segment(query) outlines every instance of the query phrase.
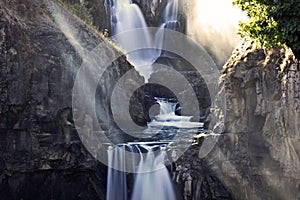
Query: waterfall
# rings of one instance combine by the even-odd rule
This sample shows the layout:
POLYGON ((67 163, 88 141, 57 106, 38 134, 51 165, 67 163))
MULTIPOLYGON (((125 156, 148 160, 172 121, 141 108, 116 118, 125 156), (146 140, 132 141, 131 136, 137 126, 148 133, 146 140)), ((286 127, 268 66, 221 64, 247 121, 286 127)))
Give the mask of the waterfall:
POLYGON ((178 0, 170 0, 167 5, 164 11, 163 21, 161 26, 164 28, 168 28, 174 30, 175 30, 178 24, 179 23, 177 17, 178 19, 178 0))
POLYGON ((159 103, 160 107, 160 115, 173 114, 175 115, 175 111, 177 103, 178 102, 171 102, 165 101, 165 100, 161 98, 157 98, 156 101, 157 99, 157 103, 159 103))
POLYGON ((126 51, 128 51, 135 43, 142 44, 153 47, 150 49, 143 49, 133 52, 128 52, 127 56, 129 61, 134 65, 136 70, 145 78, 145 82, 148 81, 152 72, 152 65, 161 54, 161 49, 163 42, 164 29, 166 28, 175 29, 177 25, 178 7, 178 0, 169 0, 169 1, 165 9, 161 24, 157 33, 151 34, 146 28, 148 27, 146 21, 140 8, 134 3, 130 0, 114 0, 111 9, 111 21, 113 38, 114 38, 118 45, 126 51), (130 30, 139 29, 143 30, 144 27, 143 35, 139 33, 137 34, 132 33, 131 37, 123 37, 119 34, 130 30))
MULTIPOLYGON (((163 200, 176 199, 175 193, 173 189, 172 182, 166 164, 171 162, 167 159, 166 142, 139 142, 137 143, 119 144, 109 148, 108 151, 108 161, 109 167, 108 171, 107 194, 107 200, 125 200, 129 199, 134 200, 150 200, 154 199, 163 200), (140 155, 136 158, 125 153, 127 151, 140 155), (130 198, 128 192, 130 187, 133 189, 130 198), (133 184, 131 187, 128 180, 129 179, 133 180, 133 184), (133 173, 129 177, 128 172, 129 170, 133 173)), ((186 130, 186 128, 195 129, 203 127, 203 123, 197 122, 191 122, 191 116, 179 116, 175 114, 177 102, 169 102, 168 99, 156 98, 156 102, 160 105, 160 112, 148 125, 148 129, 146 129, 144 133, 155 133, 162 127, 170 127, 162 134, 167 134, 174 135, 174 127, 186 130)))
POLYGON ((111 166, 108 170, 108 176, 107 193, 106 200, 125 200, 129 199, 134 200, 150 200, 154 199, 161 200, 176 199, 170 175, 166 166, 167 158, 166 147, 160 144, 151 146, 145 143, 138 143, 134 144, 120 144, 109 148, 108 153, 108 159, 111 166), (125 153, 126 150, 130 152, 139 154, 138 159, 132 162, 130 167, 125 161, 126 160, 125 153), (126 167, 136 168, 135 174, 128 174, 126 167), (129 188, 132 188, 131 197, 128 193, 129 188), (133 180, 133 184, 130 186, 130 180, 133 180), (134 163, 138 163, 137 167, 134 163), (114 168, 122 170, 120 171, 114 168))
MULTIPOLYGON (((167 152, 165 144, 145 143, 132 143, 114 145, 108 149, 108 162, 109 166, 108 170, 107 189, 106 200, 125 200, 129 199, 136 200, 153 200, 151 199, 163 200, 176 199, 176 197, 169 172, 167 168, 167 152), (137 154, 137 157, 129 156, 126 152, 137 154), (128 173, 130 167, 132 174, 128 173)), ((165 28, 174 29, 178 26, 178 0, 169 0, 163 13, 157 33, 151 33, 146 29, 148 26, 140 8, 130 0, 113 0, 110 8, 111 14, 111 29, 114 39, 118 45, 126 51, 128 60, 132 63, 137 71, 145 78, 145 83, 149 79, 152 72, 152 65, 162 53, 161 48, 164 41, 164 32, 165 28), (136 29, 142 29, 145 28, 143 34, 132 34, 131 37, 122 37, 121 33, 136 29), (128 52, 135 43, 144 44, 153 48, 149 49, 144 49, 132 52, 128 52)), ((177 102, 170 102, 165 99, 157 98, 156 100, 160 107, 160 113, 154 118, 152 122, 148 123, 148 127, 143 134, 147 132, 155 133, 163 126, 169 126, 183 128, 190 126, 196 128, 202 127, 203 123, 191 122, 191 116, 179 116, 175 114, 177 102)), ((173 128, 169 128, 169 132, 163 132, 163 134, 174 134, 173 128)))
POLYGON ((127 185, 126 174, 124 171, 126 170, 125 155, 124 150, 125 152, 125 146, 115 148, 109 147, 108 152, 108 164, 113 167, 108 169, 107 190, 107 195, 106 199, 109 200, 127 200, 127 185), (118 168, 123 169, 123 171, 118 171, 113 168, 118 168))
POLYGON ((183 129, 188 128, 188 129, 195 128, 203 128, 204 123, 200 122, 191 122, 192 116, 180 116, 175 114, 177 102, 170 102, 166 99, 160 98, 156 98, 156 102, 160 105, 160 111, 159 115, 155 116, 153 120, 149 123, 148 124, 148 129, 146 129, 144 133, 151 132, 151 128, 162 127, 174 127, 183 129))
POLYGON ((170 0, 166 7, 164 15, 164 20, 165 22, 172 21, 177 21, 178 11, 178 0, 170 0))
POLYGON ((157 148, 157 146, 150 147, 148 146, 144 146, 148 151, 146 154, 145 159, 141 159, 140 163, 138 167, 138 172, 145 172, 143 173, 138 173, 136 177, 132 196, 132 200, 145 200, 162 199, 160 200, 176 199, 175 194, 170 176, 166 166, 164 164, 165 160, 167 156, 165 146, 159 146, 160 150, 157 156, 152 149, 157 148))

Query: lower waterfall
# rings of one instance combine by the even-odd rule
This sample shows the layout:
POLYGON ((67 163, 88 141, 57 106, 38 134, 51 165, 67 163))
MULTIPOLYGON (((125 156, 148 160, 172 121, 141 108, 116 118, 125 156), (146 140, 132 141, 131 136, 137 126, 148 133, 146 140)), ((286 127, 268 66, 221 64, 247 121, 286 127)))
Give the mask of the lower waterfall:
POLYGON ((125 170, 121 171, 109 167, 108 173, 107 194, 107 200, 125 200, 129 199, 134 200, 150 200, 155 199, 159 200, 172 199, 177 199, 173 188, 172 181, 167 168, 166 163, 168 163, 167 153, 165 144, 156 144, 152 145, 145 143, 137 143, 135 144, 122 144, 109 148, 108 153, 109 164, 118 169, 122 168, 125 170), (124 151, 130 151, 139 154, 138 161, 134 161, 132 163, 133 166, 127 166, 125 154, 124 151), (131 167, 135 168, 135 173, 129 175, 126 171, 126 167, 131 167), (135 162, 139 163, 135 166, 135 162), (130 187, 132 191, 128 191, 130 187))

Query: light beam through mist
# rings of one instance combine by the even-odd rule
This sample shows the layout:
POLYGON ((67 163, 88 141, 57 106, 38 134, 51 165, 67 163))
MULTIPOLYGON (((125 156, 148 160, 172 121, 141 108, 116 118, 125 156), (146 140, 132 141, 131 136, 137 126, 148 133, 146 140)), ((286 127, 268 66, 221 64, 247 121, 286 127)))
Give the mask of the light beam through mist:
POLYGON ((237 34, 238 22, 246 19, 246 14, 241 11, 236 7, 232 5, 232 0, 194 0, 188 5, 189 15, 187 15, 188 21, 187 31, 189 36, 190 36, 206 48, 206 49, 213 57, 219 67, 221 67, 227 60, 231 54, 233 50, 238 44, 240 42, 240 38, 237 34))

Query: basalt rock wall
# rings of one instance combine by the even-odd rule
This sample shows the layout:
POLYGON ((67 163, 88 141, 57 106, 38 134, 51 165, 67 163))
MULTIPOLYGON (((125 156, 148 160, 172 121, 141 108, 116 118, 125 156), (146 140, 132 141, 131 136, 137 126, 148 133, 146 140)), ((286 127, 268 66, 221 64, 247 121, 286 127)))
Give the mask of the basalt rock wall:
POLYGON ((244 42, 240 47, 236 49, 223 69, 221 80, 226 94, 226 104, 225 131, 209 154, 204 158, 199 158, 199 146, 193 146, 187 154, 179 160, 176 166, 175 180, 180 183, 185 199, 300 199, 300 193, 299 161, 300 149, 299 130, 300 112, 299 108, 300 104, 299 94, 300 82, 300 67, 299 62, 289 48, 267 50, 257 50, 253 42, 244 42))
MULTIPOLYGON (((95 160, 82 144, 75 128, 72 113, 72 90, 77 71, 81 65, 83 60, 80 48, 88 52, 106 39, 62 7, 60 3, 50 8, 48 2, 20 0, 20 1, 5 1, 0 1, 0 120, 0 197, 6 199, 105 199, 107 167, 95 160), (67 23, 62 26, 62 19, 66 19, 67 23), (67 30, 71 27, 73 36, 67 30)), ((101 82, 100 89, 101 102, 106 105, 109 101, 112 85, 120 76, 133 67, 121 56, 111 64, 104 74, 105 81, 101 82)), ((113 48, 108 43, 104 52, 114 53, 113 48)))

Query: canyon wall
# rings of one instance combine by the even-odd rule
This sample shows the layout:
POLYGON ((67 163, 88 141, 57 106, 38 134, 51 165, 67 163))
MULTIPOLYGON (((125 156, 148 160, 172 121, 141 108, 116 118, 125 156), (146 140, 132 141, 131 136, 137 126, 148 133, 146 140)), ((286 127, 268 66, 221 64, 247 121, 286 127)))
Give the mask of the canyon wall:
MULTIPOLYGON (((81 65, 83 59, 84 51, 88 52, 106 39, 63 8, 61 4, 55 4, 51 7, 47 7, 49 3, 44 4, 40 1, 4 1, 0 1, 0 94, 0 171, 1 175, 0 184, 0 196, 7 199, 105 199, 107 168, 92 157, 82 144, 75 128, 72 113, 72 90, 77 71, 81 65)), ((100 83, 99 89, 102 103, 108 103, 113 83, 132 67, 123 56, 114 61, 103 76, 106 81, 100 83)), ((117 51, 108 43, 103 51, 111 54, 117 51)))
POLYGON ((234 51, 231 57, 223 68, 223 74, 221 78, 222 87, 226 94, 226 102, 225 132, 220 136, 217 144, 206 158, 198 158, 199 146, 194 147, 177 163, 175 178, 183 187, 184 199, 229 199, 229 193, 233 199, 300 199, 300 182, 299 171, 300 139, 299 130, 300 112, 299 108, 300 104, 299 94, 300 82, 300 65, 290 48, 274 49, 267 51, 257 50, 253 42, 247 41, 234 51), (221 183, 221 187, 216 187, 216 183, 221 183))

